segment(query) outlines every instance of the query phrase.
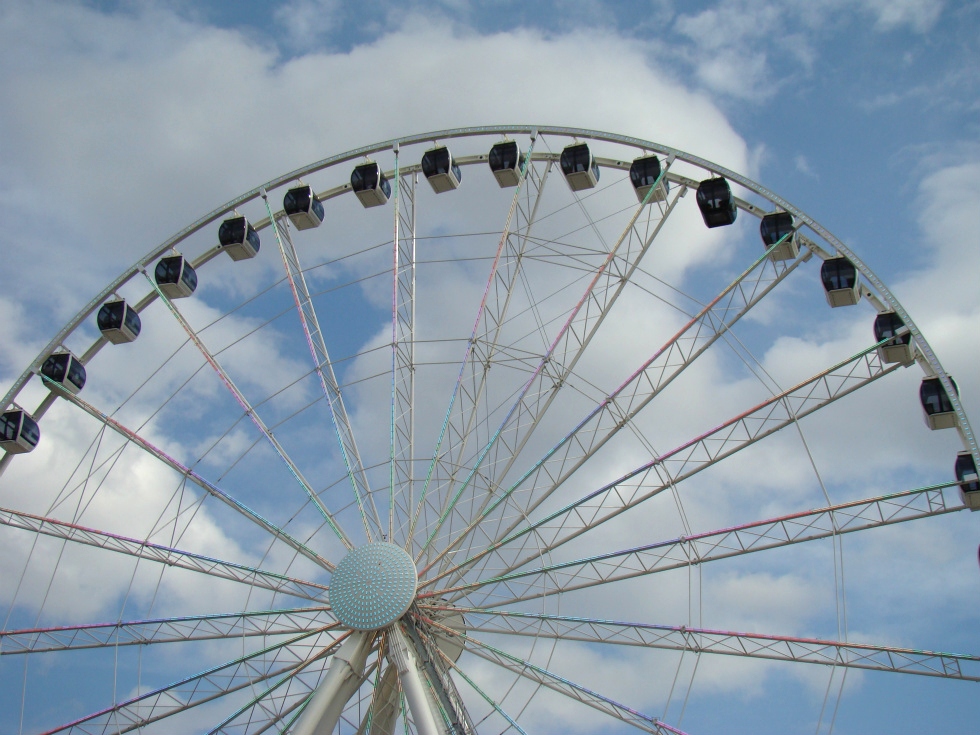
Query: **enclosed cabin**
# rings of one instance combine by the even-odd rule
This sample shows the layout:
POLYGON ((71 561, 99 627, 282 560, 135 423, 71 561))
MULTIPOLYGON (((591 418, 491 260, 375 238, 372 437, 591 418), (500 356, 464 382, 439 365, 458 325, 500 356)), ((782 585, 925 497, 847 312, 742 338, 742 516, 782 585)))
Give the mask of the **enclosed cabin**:
POLYGON ((522 155, 521 149, 516 141, 502 141, 492 146, 488 156, 488 162, 491 170, 500 188, 517 186, 521 179, 522 155))
POLYGON ((154 273, 156 282, 160 290, 170 300, 191 296, 196 288, 198 281, 196 272, 190 264, 180 254, 162 258, 157 264, 154 273))
POLYGON ((719 177, 702 181, 697 188, 696 200, 704 222, 708 228, 712 228, 730 225, 735 222, 737 215, 737 208, 729 184, 726 179, 719 177))
POLYGON ((964 451, 957 454, 954 469, 959 486, 962 499, 965 505, 973 510, 980 509, 980 480, 973 455, 969 452, 964 451))
POLYGON ((381 169, 379 164, 375 162, 369 162, 358 166, 353 170, 350 180, 351 186, 356 196, 365 208, 385 205, 391 196, 391 186, 381 169))
POLYGON ((31 452, 37 445, 40 438, 40 431, 37 422, 25 411, 16 407, 0 414, 0 449, 4 450, 9 454, 17 454, 31 452))
MULTIPOLYGON (((938 377, 924 378, 920 386, 920 401, 923 409, 926 422, 930 429, 935 430, 953 428, 957 427, 957 419, 951 402, 938 377)), ((958 394, 958 389, 955 382, 950 378, 954 391, 958 394)))
POLYGON ((301 185, 286 191, 283 202, 283 208, 291 223, 299 230, 304 230, 318 227, 324 221, 324 210, 323 206, 309 185, 301 185))
POLYGON ((100 331, 107 340, 115 345, 135 341, 141 330, 141 320, 135 309, 124 301, 120 299, 104 303, 97 315, 97 324, 100 331))
POLYGON ((219 242, 223 250, 235 261, 253 258, 258 252, 260 248, 260 240, 257 232, 244 216, 236 216, 223 221, 218 232, 219 242))
POLYGON ((629 174, 631 183, 640 202, 647 201, 664 201, 669 190, 669 182, 664 178, 658 185, 662 172, 662 166, 657 156, 652 155, 635 159, 630 166, 629 174), (647 196, 652 190, 653 192, 647 200, 647 196))
POLYGON ((885 363, 900 363, 906 365, 912 364, 914 357, 914 351, 911 341, 911 333, 897 314, 891 310, 877 314, 874 324, 874 333, 876 341, 889 340, 877 348, 880 359, 885 363))
POLYGON ((772 261, 783 261, 796 259, 799 254, 799 249, 793 216, 787 212, 774 212, 764 216, 760 223, 760 235, 767 250, 772 249, 769 256, 772 261))
POLYGON ((560 157, 560 167, 572 191, 579 191, 594 188, 598 183, 600 176, 600 170, 587 144, 582 143, 568 145, 564 148, 560 157))
POLYGON ((826 260, 822 262, 820 274, 828 302, 831 307, 839 307, 857 304, 860 299, 860 287, 857 270, 851 261, 844 257, 839 257, 826 260))
POLYGON ((432 148, 424 153, 421 164, 423 173, 435 193, 441 193, 457 189, 461 181, 461 170, 446 146, 432 148))
POLYGON ((58 352, 50 355, 43 363, 39 372, 45 379, 45 383, 49 388, 62 390, 75 395, 84 387, 86 380, 86 370, 80 360, 69 352, 58 352))

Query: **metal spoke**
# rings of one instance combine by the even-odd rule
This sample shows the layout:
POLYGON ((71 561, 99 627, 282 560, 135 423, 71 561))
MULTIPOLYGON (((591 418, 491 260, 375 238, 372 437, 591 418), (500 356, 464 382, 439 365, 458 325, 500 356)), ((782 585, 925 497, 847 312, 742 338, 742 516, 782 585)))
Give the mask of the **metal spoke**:
MULTIPOLYGON (((539 422, 563 387, 578 362, 685 190, 681 188, 674 196, 668 206, 660 211, 660 216, 650 232, 642 234, 637 226, 643 211, 651 212, 645 200, 638 206, 628 223, 595 272, 587 287, 499 427, 476 459, 467 477, 456 490, 426 542, 429 546, 451 513, 460 511, 456 506, 467 488, 475 503, 479 492, 487 503, 492 496, 496 477, 503 477, 511 468, 539 422), (478 472, 485 460, 487 465, 483 473, 478 472)), ((446 538, 442 550, 428 561, 423 573, 444 557, 455 545, 446 538)), ((463 537, 473 529, 472 518, 460 512, 464 528, 463 537)), ((468 508, 473 515, 480 516, 480 508, 468 508)))
MULTIPOLYGON (((286 674, 307 662, 310 657, 323 655, 320 636, 326 629, 312 631, 208 669, 164 687, 156 689, 46 732, 45 735, 61 732, 77 733, 88 735, 129 732, 243 689, 286 674)), ((336 648, 338 641, 331 638, 328 648, 336 648)))
POLYGON ((447 628, 442 629, 457 636, 464 642, 467 651, 500 667, 591 707, 624 723, 654 735, 685 735, 682 731, 655 718, 637 711, 522 659, 515 657, 470 636, 456 633, 447 628))
POLYGON ((307 558, 329 571, 333 571, 335 567, 333 563, 324 558, 281 528, 274 524, 223 491, 212 483, 150 443, 137 433, 78 397, 77 395, 64 394, 64 398, 70 401, 91 416, 104 424, 181 475, 188 478, 209 494, 244 516, 307 558))
POLYGON ((0 631, 0 654, 7 655, 121 646, 222 639, 258 636, 293 635, 324 625, 324 614, 330 610, 328 606, 235 613, 226 613, 105 623, 0 631))
POLYGON ((514 719, 503 710, 501 706, 477 685, 470 677, 466 675, 465 671, 449 658, 439 649, 439 654, 445 666, 449 667, 459 676, 482 698, 502 717, 516 730, 523 735, 528 735, 514 719))
POLYGON ((213 355, 204 344, 195 331, 171 301, 161 291, 153 279, 144 271, 146 277, 201 354, 210 365, 253 423, 265 437, 293 475, 313 503, 319 510, 330 527, 341 541, 348 549, 352 549, 353 545, 315 491, 248 401, 213 355))
POLYGON ((531 145, 525 155, 520 179, 513 197, 470 338, 465 351, 446 415, 427 474, 409 536, 414 536, 415 525, 422 514, 423 529, 436 521, 442 506, 442 492, 437 492, 434 500, 427 497, 430 483, 441 491, 452 487, 460 467, 486 385, 489 369, 500 346, 499 338, 522 267, 522 262, 552 165, 549 161, 540 174, 531 161, 536 138, 532 137, 531 145))
POLYGON ((957 484, 952 482, 861 500, 853 501, 728 528, 696 534, 628 549, 511 573, 475 582, 461 584, 430 594, 440 596, 492 585, 504 585, 511 597, 493 601, 499 607, 530 599, 586 588, 630 578, 786 546, 948 513, 966 508, 952 490, 957 484), (543 591, 532 591, 546 580, 547 584, 543 591))
MULTIPOLYGON (((329 409, 344 463, 369 542, 371 538, 369 518, 364 505, 364 498, 371 498, 370 488, 355 441, 354 436, 313 303, 289 230, 287 218, 282 213, 278 218, 274 215, 265 190, 262 194, 277 241, 298 314, 314 363, 321 387, 329 409)), ((379 518, 375 507, 374 518, 377 532, 381 533, 379 518)), ((327 512, 321 506, 321 512, 327 512)))
POLYGON ((79 525, 0 507, 0 524, 34 533, 119 553, 173 567, 192 571, 318 602, 322 602, 328 590, 327 586, 172 548, 164 545, 152 543, 92 529, 79 525))
POLYGON ((399 712, 399 701, 401 693, 396 667, 390 664, 382 671, 378 670, 376 683, 373 690, 371 703, 357 731, 357 735, 393 735, 395 721, 399 712))
MULTIPOLYGON (((335 651, 335 647, 323 651, 311 657, 251 699, 210 731, 209 735, 236 733, 236 735, 259 735, 280 723, 286 718, 298 717, 316 689, 316 685, 303 676, 308 668, 324 659, 335 651), (285 686, 287 691, 280 691, 285 686)), ((280 729, 279 732, 286 732, 292 723, 280 729)), ((322 670, 313 681, 319 680, 322 675, 322 670)), ((370 668, 365 674, 370 674, 370 668)))
MULTIPOLYGON (((810 251, 804 249, 800 256, 788 264, 774 262, 767 256, 777 243, 712 300, 629 378, 600 403, 539 461, 504 492, 498 494, 471 521, 463 536, 479 529, 488 545, 510 534, 523 519, 523 515, 505 525, 503 517, 498 518, 496 529, 487 530, 487 519, 496 511, 502 514, 506 503, 517 505, 526 514, 531 513, 648 405, 669 383, 689 366, 786 277, 811 256, 810 251)), ((462 536, 449 547, 457 545, 462 536)))
MULTIPOLYGON (((520 545, 511 547, 501 574, 510 573, 548 552, 721 460, 897 369, 898 363, 883 365, 878 357, 876 344, 745 412, 715 428, 638 467, 616 480, 502 539, 460 565, 466 566, 493 553, 498 554, 511 543, 520 541, 520 545), (537 542, 532 552, 526 553, 532 534, 537 542)), ((425 583, 431 586, 435 578, 425 583)))
POLYGON ((400 512, 398 535, 404 534, 411 521, 414 488, 415 394, 415 328, 416 288, 415 253, 416 239, 415 220, 417 172, 404 177, 399 170, 399 149, 394 149, 395 163, 393 200, 394 210, 392 310, 392 382, 390 443, 388 539, 394 542, 396 507, 400 512))
POLYGON ((787 636, 761 635, 676 626, 630 623, 578 617, 479 609, 449 608, 465 615, 465 628, 486 632, 663 649, 819 664, 974 681, 980 681, 980 656, 787 636))

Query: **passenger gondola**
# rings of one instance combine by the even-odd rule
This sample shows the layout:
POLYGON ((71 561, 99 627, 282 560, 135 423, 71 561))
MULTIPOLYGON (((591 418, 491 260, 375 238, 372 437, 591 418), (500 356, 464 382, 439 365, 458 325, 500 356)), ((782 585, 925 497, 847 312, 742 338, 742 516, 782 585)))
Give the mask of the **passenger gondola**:
POLYGON ((236 216, 223 221, 218 232, 219 242, 223 250, 235 261, 253 258, 258 252, 260 248, 260 240, 257 232, 244 216, 236 216))
POLYGON ((583 143, 567 145, 563 150, 560 157, 560 167, 572 191, 579 191, 595 187, 600 177, 600 170, 587 144, 583 143))
POLYGON ((874 323, 874 334, 877 341, 888 339, 886 343, 878 347, 878 354, 883 363, 899 363, 907 365, 912 363, 914 359, 914 351, 911 342, 911 333, 907 330, 901 318, 894 311, 886 311, 878 314, 874 323))
POLYGON ((441 193, 457 189, 461 181, 461 170, 447 147, 441 146, 426 151, 421 162, 423 173, 435 193, 441 193))
MULTIPOLYGON (((923 408, 926 422, 930 429, 935 430, 957 427, 957 419, 951 402, 938 377, 924 378, 920 386, 920 401, 923 408)), ((958 389, 955 382, 950 378, 954 390, 958 394, 958 389)))
POLYGON ((196 288, 198 281, 196 273, 192 266, 180 255, 175 255, 162 258, 157 264, 154 273, 156 282, 161 292, 169 299, 176 299, 190 296, 196 288))
POLYGON ((17 454, 31 452, 37 445, 40 438, 40 432, 37 422, 24 410, 14 407, 0 415, 0 449, 4 450, 9 454, 17 454))
POLYGON ((84 387, 86 380, 86 370, 80 360, 69 352, 52 353, 43 363, 40 370, 41 375, 46 378, 45 383, 49 387, 63 390, 75 395, 84 387))
POLYGON ((961 497, 965 505, 973 509, 980 509, 980 480, 973 455, 969 452, 964 451, 957 454, 954 469, 961 493, 961 497))
POLYGON ((324 219, 324 208, 310 186, 302 185, 286 191, 283 202, 283 207, 292 224, 299 230, 311 229, 319 226, 324 219))
POLYGON ((500 188, 517 186, 520 182, 523 159, 521 150, 516 141, 502 141, 492 146, 488 156, 488 164, 500 188))
POLYGON ((726 179, 719 177, 702 181, 697 188, 696 200, 704 222, 708 228, 731 225, 737 218, 737 208, 729 184, 726 179))
POLYGON ((377 162, 369 162, 358 166, 353 170, 350 180, 352 188, 358 199, 365 208, 385 205, 391 196, 391 186, 377 162))
MULTIPOLYGON (((657 156, 653 155, 635 159, 630 166, 630 179, 639 201, 643 202, 647 195, 656 184, 662 173, 661 163, 657 156)), ((664 176, 660 184, 647 201, 664 201, 669 190, 669 183, 664 176)))
POLYGON ((124 301, 120 299, 104 303, 97 315, 97 324, 102 335, 110 342, 114 344, 120 344, 135 341, 141 330, 141 320, 135 309, 124 301))
POLYGON ((771 260, 776 261, 792 260, 798 257, 799 249, 794 224, 794 217, 789 212, 775 212, 765 215, 762 219, 760 225, 760 234, 766 249, 772 248, 769 256, 771 260), (780 243, 777 247, 772 247, 778 243, 780 243))
POLYGON ((826 294, 827 301, 832 308, 857 304, 860 299, 860 286, 856 267, 846 257, 838 257, 825 260, 821 266, 821 278, 826 294))

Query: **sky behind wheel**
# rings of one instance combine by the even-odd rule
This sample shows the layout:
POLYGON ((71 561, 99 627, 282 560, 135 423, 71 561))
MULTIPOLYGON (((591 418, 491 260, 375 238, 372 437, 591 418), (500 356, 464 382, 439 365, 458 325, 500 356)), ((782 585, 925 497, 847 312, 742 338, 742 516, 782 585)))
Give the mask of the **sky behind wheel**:
MULTIPOLYGON (((976 64, 980 8, 922 0, 787 4, 744 2, 687 6, 680 3, 377 3, 366 9, 336 2, 250 3, 24 3, 13 1, 0 10, 0 96, 0 204, 6 225, 0 232, 0 386, 5 390, 53 334, 117 273, 193 219, 275 175, 357 146, 402 135, 457 126, 530 122, 607 130, 671 145, 744 173, 815 217, 863 257, 910 311, 959 386, 968 413, 980 417, 977 334, 980 304, 974 276, 980 263, 980 148, 976 145, 980 76, 976 64)), ((892 534, 855 556, 888 569, 878 628, 854 632, 876 642, 976 653, 980 644, 973 628, 980 598, 975 552, 980 538, 974 518, 961 512, 947 524, 909 524, 922 531, 912 539, 892 534)), ((838 732, 903 731, 916 716, 919 728, 971 733, 979 713, 974 684, 854 676, 844 691, 838 732)), ((688 711, 679 726, 691 732, 763 731, 760 711, 779 706, 780 685, 772 673, 727 676, 723 668, 705 673, 704 696, 723 702, 731 723, 688 711)), ((841 344, 870 343, 870 311, 857 314, 822 311, 801 322, 802 340, 770 355, 789 375, 802 355, 832 355, 841 344)), ((619 671, 609 660, 580 650, 568 658, 603 673, 628 703, 659 715, 665 702, 643 693, 641 664, 619 671)), ((913 395, 891 396, 908 418, 889 435, 867 436, 869 444, 921 442, 925 448, 942 445, 925 429, 913 395)), ((799 732, 814 732, 827 677, 822 669, 805 671, 799 732)), ((21 663, 2 661, 3 712, 19 708, 21 663)), ((722 590, 734 599, 766 594, 766 577, 722 590)), ((226 268, 228 302, 248 290, 248 278, 226 268)), ((807 599, 789 572, 772 582, 781 591, 807 599)), ((857 571, 851 581, 869 598, 880 580, 857 571)), ((943 448, 928 455, 951 475, 953 456, 943 448)), ((18 580, 3 573, 0 594, 6 606, 18 580)), ((926 462, 908 471, 917 478, 938 473, 926 462)), ((265 231, 262 256, 274 256, 272 233, 265 231)), ((18 723, 3 714, 0 732, 17 732, 18 723)), ((766 317, 779 320, 778 301, 766 317)), ((857 444, 844 459, 866 451, 857 444)))

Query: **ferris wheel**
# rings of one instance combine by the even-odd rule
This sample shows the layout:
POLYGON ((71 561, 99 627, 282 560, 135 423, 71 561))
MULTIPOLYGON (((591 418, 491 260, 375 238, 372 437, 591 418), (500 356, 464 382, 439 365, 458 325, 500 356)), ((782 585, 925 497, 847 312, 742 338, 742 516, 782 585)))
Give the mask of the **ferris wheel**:
POLYGON ((0 637, 4 732, 180 732, 461 735, 631 728, 655 734, 693 732, 741 718, 747 689, 767 692, 752 731, 804 721, 821 733, 847 714, 848 677, 864 686, 865 708, 895 706, 877 687, 916 696, 980 682, 980 655, 938 651, 948 641, 867 641, 879 599, 900 597, 903 569, 874 568, 879 539, 897 547, 980 504, 977 444, 951 378, 907 312, 859 256, 804 212, 736 172, 658 143, 590 130, 541 126, 499 126, 436 131, 371 145, 310 164, 247 192, 188 226, 125 270, 58 332, 11 388, 0 407, 0 546, 4 559, 5 622, 0 637), (896 427, 911 414, 923 415, 911 444, 896 427), (844 582, 876 574, 881 590, 844 582))

